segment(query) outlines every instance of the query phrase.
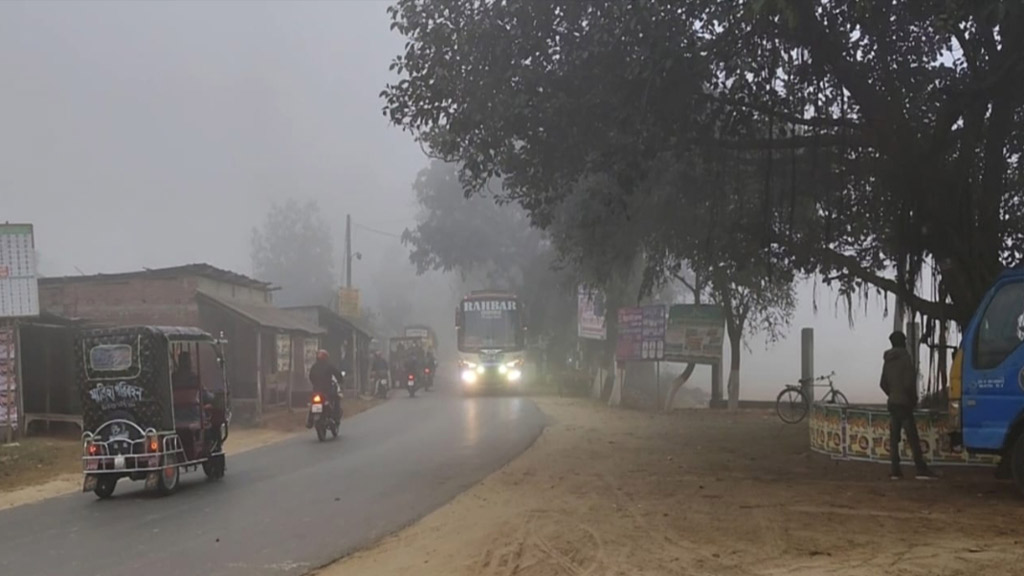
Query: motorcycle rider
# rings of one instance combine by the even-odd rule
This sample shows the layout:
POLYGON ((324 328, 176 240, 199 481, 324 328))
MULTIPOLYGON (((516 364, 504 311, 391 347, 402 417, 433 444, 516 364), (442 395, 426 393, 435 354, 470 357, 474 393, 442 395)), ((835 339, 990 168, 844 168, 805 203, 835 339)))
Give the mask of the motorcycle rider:
MULTIPOLYGON (((340 421, 341 416, 339 387, 345 379, 343 375, 329 360, 329 353, 322 349, 317 352, 317 359, 310 369, 308 377, 312 385, 314 392, 320 394, 331 406, 332 415, 336 421, 340 421)), ((311 418, 306 427, 312 427, 312 419, 311 418)))
POLYGON ((374 351, 373 354, 372 366, 374 386, 374 390, 375 394, 378 393, 377 387, 380 380, 387 380, 389 371, 389 366, 387 361, 379 351, 374 351))
POLYGON ((425 366, 429 371, 428 381, 432 384, 434 377, 436 373, 437 364, 436 359, 433 353, 433 350, 428 348, 425 354, 425 366))
POLYGON ((404 364, 404 371, 403 380, 407 379, 411 373, 418 381, 421 376, 420 371, 420 362, 417 354, 411 353, 406 358, 404 364))

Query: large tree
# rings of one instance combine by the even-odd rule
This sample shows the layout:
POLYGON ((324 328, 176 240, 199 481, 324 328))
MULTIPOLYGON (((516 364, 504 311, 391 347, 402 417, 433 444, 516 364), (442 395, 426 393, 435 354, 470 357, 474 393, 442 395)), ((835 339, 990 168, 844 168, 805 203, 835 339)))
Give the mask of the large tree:
POLYGON ((329 303, 337 282, 335 278, 332 237, 327 224, 316 202, 311 200, 304 202, 289 198, 283 204, 273 203, 261 226, 253 229, 251 239, 251 253, 253 272, 259 279, 271 282, 281 288, 275 297, 277 305, 325 305, 329 303))
MULTIPOLYGON (((743 186, 744 201, 762 208, 754 230, 762 269, 768 273, 780 262, 842 282, 845 290, 879 289, 900 295, 912 309, 936 318, 966 321, 1000 267, 1020 261, 1024 227, 1021 154, 1024 142, 1024 9, 1019 1, 776 0, 663 2, 627 0, 553 1, 401 0, 392 10, 395 26, 409 41, 394 65, 401 79, 384 90, 390 119, 417 134, 434 154, 460 162, 462 183, 470 193, 500 175, 509 198, 519 201, 538 225, 548 226, 575 182, 589 174, 611 174, 622 193, 606 207, 626 217, 630 198, 650 189, 642 185, 661 161, 684 165, 695 159, 760 171, 764 187, 743 186), (913 289, 926 262, 933 262, 941 283, 937 302, 920 297, 913 289)), ((697 201, 693 210, 706 219, 716 217, 697 201)), ((685 206, 696 187, 677 190, 685 206)))

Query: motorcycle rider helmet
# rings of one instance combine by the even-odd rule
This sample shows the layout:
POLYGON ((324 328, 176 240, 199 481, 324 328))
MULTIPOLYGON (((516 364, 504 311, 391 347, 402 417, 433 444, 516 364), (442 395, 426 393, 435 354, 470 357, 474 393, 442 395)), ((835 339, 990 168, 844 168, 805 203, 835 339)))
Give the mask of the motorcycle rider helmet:
POLYGON ((328 360, 329 358, 329 354, 326 350, 320 349, 317 353, 317 359, 320 360, 328 360))

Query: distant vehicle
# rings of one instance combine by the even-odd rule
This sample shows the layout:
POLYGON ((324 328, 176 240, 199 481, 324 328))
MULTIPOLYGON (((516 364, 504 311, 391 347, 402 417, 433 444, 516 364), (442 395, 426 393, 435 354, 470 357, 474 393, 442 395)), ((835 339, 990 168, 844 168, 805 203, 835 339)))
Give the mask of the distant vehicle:
POLYGON ((421 339, 425 350, 430 350, 436 354, 437 340, 435 332, 429 326, 423 325, 411 325, 404 328, 404 336, 408 338, 417 338, 421 339))
POLYGON ((497 291, 475 291, 465 296, 456 310, 457 347, 460 360, 460 377, 466 392, 487 389, 518 389, 522 386, 526 349, 526 333, 525 310, 519 298, 511 292, 497 291))
POLYGON ((120 327, 85 331, 79 335, 76 346, 83 415, 83 492, 93 491, 100 499, 110 498, 120 478, 146 481, 146 488, 155 488, 162 494, 170 494, 177 490, 181 471, 202 467, 208 478, 215 480, 223 477, 227 468, 223 448, 230 422, 230 391, 224 368, 221 341, 198 329, 185 327, 120 327))

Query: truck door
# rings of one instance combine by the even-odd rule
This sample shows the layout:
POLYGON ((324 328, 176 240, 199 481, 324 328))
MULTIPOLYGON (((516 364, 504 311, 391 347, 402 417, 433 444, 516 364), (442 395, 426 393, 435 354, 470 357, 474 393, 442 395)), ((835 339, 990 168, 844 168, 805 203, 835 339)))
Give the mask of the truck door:
POLYGON ((1001 450, 1008 430, 1024 409, 1024 350, 1021 344, 1024 339, 1024 273, 1002 276, 987 295, 964 336, 964 347, 962 390, 962 421, 964 445, 968 450, 1001 450))

